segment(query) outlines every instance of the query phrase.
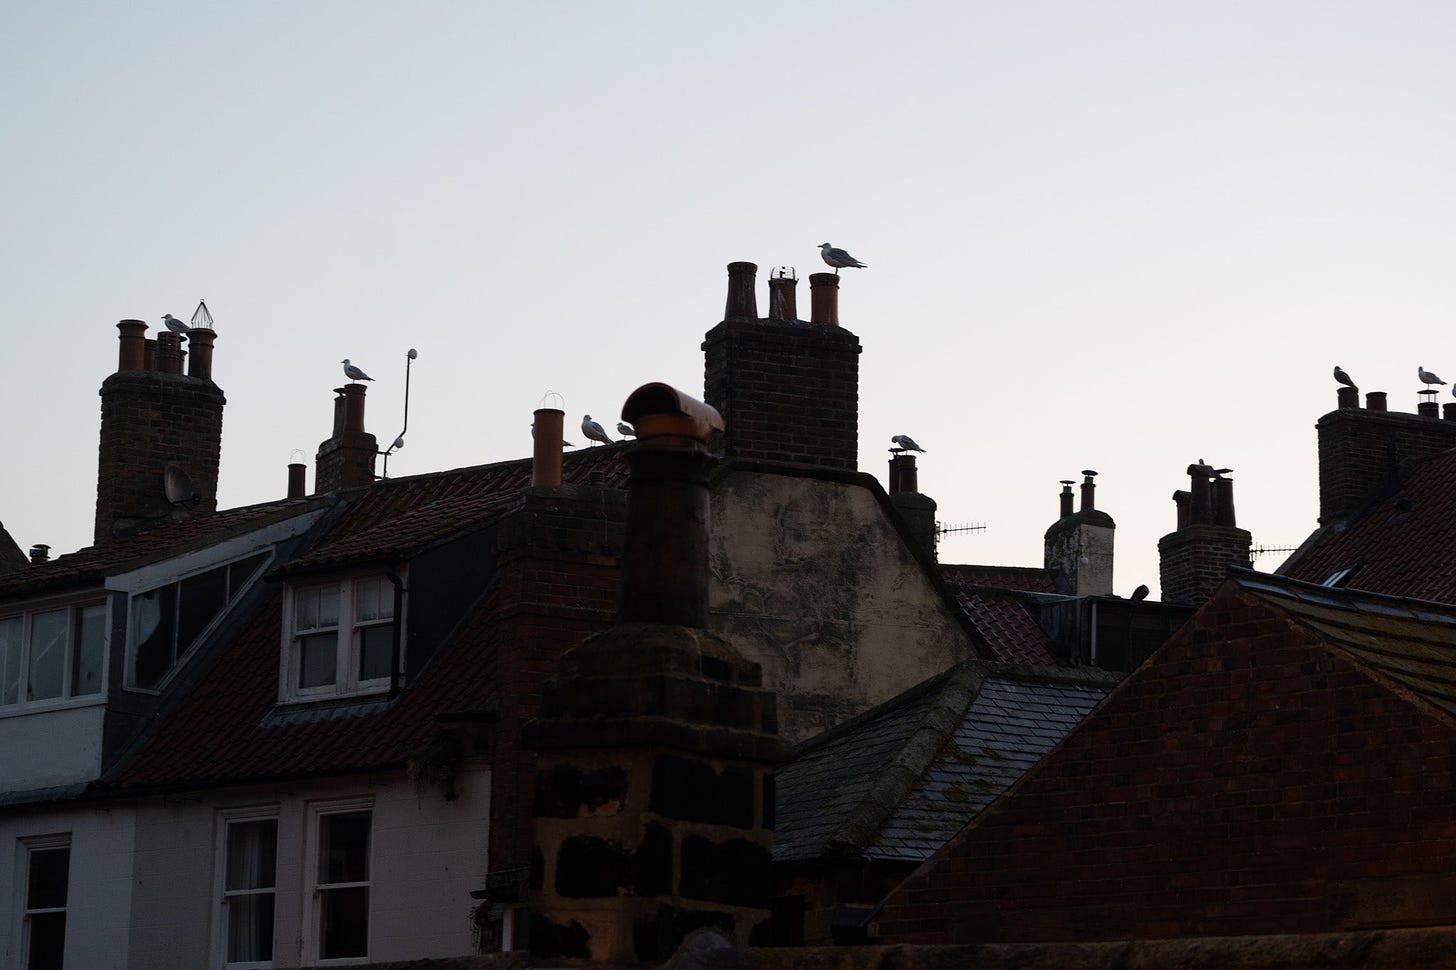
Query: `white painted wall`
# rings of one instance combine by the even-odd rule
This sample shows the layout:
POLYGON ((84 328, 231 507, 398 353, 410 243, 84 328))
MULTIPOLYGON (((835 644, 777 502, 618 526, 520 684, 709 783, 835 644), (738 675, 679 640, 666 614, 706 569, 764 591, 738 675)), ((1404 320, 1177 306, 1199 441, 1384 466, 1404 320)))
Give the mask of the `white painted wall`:
POLYGON ((305 856, 311 810, 320 803, 365 797, 373 801, 370 962, 465 955, 473 952, 470 891, 482 888, 486 871, 489 816, 489 773, 482 764, 464 769, 457 781, 461 796, 447 803, 437 788, 418 787, 401 773, 243 790, 150 802, 138 810, 136 877, 130 938, 131 968, 220 966, 220 955, 213 950, 222 909, 215 872, 221 813, 229 809, 276 805, 279 822, 274 964, 278 967, 308 966, 317 962, 311 943, 313 908, 305 856))
POLYGON ((93 970, 125 970, 128 966, 128 916, 131 908, 134 814, 129 806, 109 808, 36 812, 26 815, 0 815, 0 967, 19 967, 26 874, 23 839, 69 832, 71 839, 65 965, 93 970))
POLYGON ((31 711, 0 717, 0 748, 4 753, 0 760, 0 792, 26 791, 87 782, 99 777, 101 763, 102 725, 105 710, 104 701, 100 699, 84 706, 70 706, 49 710, 31 711))

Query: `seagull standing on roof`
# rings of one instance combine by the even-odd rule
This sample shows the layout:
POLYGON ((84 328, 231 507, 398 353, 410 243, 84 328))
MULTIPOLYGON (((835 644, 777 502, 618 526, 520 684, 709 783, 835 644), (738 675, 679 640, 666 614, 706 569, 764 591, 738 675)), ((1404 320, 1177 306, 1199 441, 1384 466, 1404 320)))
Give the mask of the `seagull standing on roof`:
POLYGON ((1356 390, 1359 390, 1347 373, 1339 366, 1339 365, 1335 365, 1333 373, 1334 379, 1340 384, 1356 390))
POLYGON ((896 435, 891 438, 892 443, 896 445, 902 450, 924 453, 924 449, 919 446, 913 439, 906 435, 896 435))
POLYGON ((616 443, 607 434, 602 426, 591 418, 590 414, 585 414, 581 424, 581 430, 584 436, 590 440, 607 444, 616 443))
POLYGON ((820 244, 822 258, 825 263, 836 270, 837 276, 840 268, 867 268, 867 264, 862 263, 843 250, 832 247, 829 242, 820 244))
POLYGON ((190 326, 167 312, 162 319, 165 325, 173 332, 184 335, 190 332, 190 326))
POLYGON ((636 437, 635 429, 629 424, 623 421, 619 421, 616 427, 619 434, 624 437, 636 437))
POLYGON ((1428 385, 1444 385, 1447 383, 1440 379, 1435 373, 1427 371, 1422 367, 1418 365, 1418 377, 1420 381, 1428 385))
POLYGON ((348 378, 354 381, 373 381, 363 370, 352 364, 348 358, 341 360, 344 372, 348 378))

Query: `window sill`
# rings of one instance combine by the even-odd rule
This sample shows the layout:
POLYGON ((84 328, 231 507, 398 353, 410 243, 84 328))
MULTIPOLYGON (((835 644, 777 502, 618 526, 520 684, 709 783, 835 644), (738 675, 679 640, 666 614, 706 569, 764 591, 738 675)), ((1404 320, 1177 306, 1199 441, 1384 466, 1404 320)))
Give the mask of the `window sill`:
POLYGON ((402 695, 391 698, 385 691, 376 693, 342 696, 334 695, 324 698, 282 701, 266 714, 260 723, 261 727, 306 723, 371 715, 391 709, 402 695))
POLYGON ((87 695, 81 698, 62 699, 27 702, 23 704, 0 706, 0 719, 61 711, 75 710, 106 705, 105 693, 94 695, 87 695))

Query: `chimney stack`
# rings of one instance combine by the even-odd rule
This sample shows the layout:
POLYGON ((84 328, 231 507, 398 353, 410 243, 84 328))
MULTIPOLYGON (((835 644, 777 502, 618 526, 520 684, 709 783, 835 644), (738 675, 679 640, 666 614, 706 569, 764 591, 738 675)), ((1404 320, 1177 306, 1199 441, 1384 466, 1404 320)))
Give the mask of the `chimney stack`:
POLYGON ((627 453, 631 468, 618 626, 590 637, 564 655, 561 676, 542 693, 541 717, 525 726, 522 743, 537 750, 533 827, 535 865, 529 888, 531 952, 537 960, 568 958, 618 965, 657 965, 668 958, 693 928, 719 926, 739 947, 763 940, 772 903, 772 770, 788 756, 788 746, 777 737, 776 696, 762 686, 761 670, 703 627, 706 621, 708 498, 704 474, 713 459, 704 445, 723 420, 712 408, 663 384, 648 384, 630 395, 621 415, 638 429, 638 445, 627 453))
POLYGON ((134 533, 164 521, 179 521, 215 510, 225 396, 208 375, 183 375, 180 335, 167 331, 159 334, 157 343, 146 338, 146 323, 129 318, 118 323, 118 370, 103 381, 100 391, 101 415, 94 542, 100 543, 112 537, 134 533), (186 474, 196 494, 196 500, 175 507, 166 495, 165 470, 169 463, 186 474))
POLYGON ((1095 470, 1084 470, 1081 486, 1081 509, 1073 513, 1072 480, 1061 480, 1062 490, 1059 496, 1061 516, 1044 533, 1044 566, 1055 575, 1058 592, 1073 596, 1110 595, 1113 587, 1115 523, 1109 514, 1095 509, 1095 470))
POLYGON ((932 498, 919 492, 916 456, 908 451, 892 455, 890 462, 890 482, 889 497, 891 505, 897 510, 916 543, 929 554, 933 560, 937 557, 938 534, 935 519, 937 504, 932 498))
POLYGON ((532 485, 538 487, 553 487, 561 485, 563 461, 563 433, 564 411, 552 408, 539 408, 533 414, 533 450, 532 485))
MULTIPOLYGON (((752 263, 730 263, 727 318, 707 333, 701 348, 705 351, 705 400, 723 416, 722 453, 728 458, 795 463, 852 471, 858 468, 858 338, 844 328, 824 324, 822 308, 814 312, 818 325, 790 319, 755 319, 751 290, 752 263)), ((811 276, 817 306, 822 302, 823 276, 832 293, 837 280, 832 273, 811 276)), ((771 287, 788 285, 771 281, 771 287)))
POLYGON ((1207 601, 1225 579, 1231 567, 1249 568, 1252 536, 1245 530, 1237 528, 1233 499, 1233 481, 1227 477, 1230 469, 1216 469, 1200 461, 1189 466, 1190 488, 1189 492, 1175 492, 1173 497, 1178 509, 1178 528, 1159 541, 1161 587, 1163 602, 1196 607, 1207 601))
POLYGON ((1321 416, 1317 422, 1319 483, 1319 521, 1322 526, 1338 522, 1362 510, 1373 501, 1395 489, 1414 464, 1456 446, 1456 421, 1436 420, 1435 405, 1418 415, 1388 411, 1386 392, 1366 393, 1366 409, 1341 408, 1321 416))
POLYGON ((378 452, 376 437, 365 431, 365 404, 367 388, 361 383, 351 383, 335 390, 333 422, 334 434, 319 445, 315 465, 315 493, 328 493, 372 484, 375 479, 375 465, 378 452))

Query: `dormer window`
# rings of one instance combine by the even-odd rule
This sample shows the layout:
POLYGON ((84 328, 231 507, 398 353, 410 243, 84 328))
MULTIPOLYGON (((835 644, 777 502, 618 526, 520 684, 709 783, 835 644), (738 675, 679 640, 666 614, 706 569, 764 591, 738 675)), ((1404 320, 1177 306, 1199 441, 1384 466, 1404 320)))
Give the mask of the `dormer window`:
POLYGON ((107 611, 104 603, 38 610, 0 617, 0 709, 58 703, 90 697, 102 693, 107 611))
POLYGON ((357 576, 325 583, 294 587, 290 590, 289 627, 287 631, 281 696, 285 700, 303 700, 342 695, 377 693, 389 689, 395 654, 395 586, 384 576, 357 576))

